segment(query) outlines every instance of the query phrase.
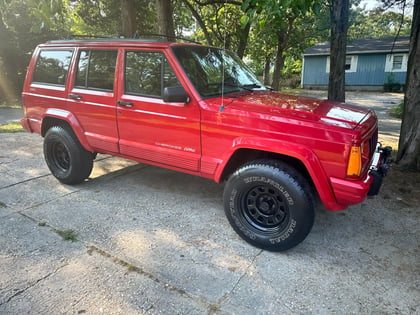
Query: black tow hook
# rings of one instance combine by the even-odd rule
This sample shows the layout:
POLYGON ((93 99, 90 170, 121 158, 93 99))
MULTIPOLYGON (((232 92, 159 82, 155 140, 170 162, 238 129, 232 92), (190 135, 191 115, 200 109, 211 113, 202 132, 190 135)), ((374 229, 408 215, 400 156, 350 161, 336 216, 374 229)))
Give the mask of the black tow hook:
POLYGON ((378 171, 380 175, 385 176, 386 176, 391 166, 391 162, 390 158, 392 150, 392 147, 388 146, 384 147, 379 147, 379 151, 383 152, 382 153, 382 162, 380 166, 377 171, 378 171))

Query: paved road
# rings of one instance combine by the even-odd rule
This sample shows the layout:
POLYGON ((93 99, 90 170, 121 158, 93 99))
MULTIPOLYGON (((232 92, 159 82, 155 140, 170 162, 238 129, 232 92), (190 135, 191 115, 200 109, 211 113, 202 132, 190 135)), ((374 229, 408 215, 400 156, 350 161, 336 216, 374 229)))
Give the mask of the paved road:
POLYGON ((24 116, 22 108, 18 108, 16 107, 12 108, 6 107, 0 107, 0 125, 3 124, 5 124, 14 121, 18 121, 24 116))
POLYGON ((327 314, 331 313, 350 314, 372 313, 419 314, 420 278, 419 209, 402 205, 389 197, 378 196, 343 212, 329 212, 318 206, 314 228, 306 240, 296 248, 284 253, 271 253, 251 247, 234 233, 224 216, 221 197, 223 186, 204 179, 116 158, 100 155, 90 179, 81 185, 73 186, 60 185, 50 174, 42 158, 42 138, 32 134, 0 134, 0 314, 292 314, 327 314), (77 242, 65 241, 58 234, 71 229, 77 234, 77 242))

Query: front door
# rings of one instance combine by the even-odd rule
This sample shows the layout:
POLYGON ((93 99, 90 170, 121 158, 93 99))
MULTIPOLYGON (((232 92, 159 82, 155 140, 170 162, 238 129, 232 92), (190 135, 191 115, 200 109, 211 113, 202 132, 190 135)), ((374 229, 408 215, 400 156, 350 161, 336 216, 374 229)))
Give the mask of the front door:
POLYGON ((201 153, 200 144, 200 112, 197 104, 193 101, 186 103, 168 103, 163 101, 163 91, 165 87, 179 87, 181 84, 163 51, 157 50, 127 49, 124 53, 124 70, 120 77, 123 82, 117 101, 117 116, 119 135, 119 148, 121 154, 133 157, 164 166, 174 167, 195 172, 199 172, 199 162, 201 153))

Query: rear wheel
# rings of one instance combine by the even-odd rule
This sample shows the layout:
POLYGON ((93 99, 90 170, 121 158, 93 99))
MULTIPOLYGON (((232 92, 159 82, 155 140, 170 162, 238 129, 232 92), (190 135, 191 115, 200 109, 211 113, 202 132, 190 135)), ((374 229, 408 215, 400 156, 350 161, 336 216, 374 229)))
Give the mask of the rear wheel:
POLYGON ((77 184, 82 182, 89 177, 93 167, 93 157, 92 153, 84 149, 73 132, 69 129, 58 126, 54 126, 47 131, 44 140, 44 154, 45 160, 52 174, 61 182, 65 184, 77 184))
POLYGON ((295 246, 304 240, 312 228, 314 220, 314 210, 312 194, 304 177, 289 165, 273 160, 260 160, 246 165, 237 170, 230 178, 226 184, 224 194, 224 204, 226 216, 234 229, 244 240, 257 247, 272 251, 283 251, 295 246))

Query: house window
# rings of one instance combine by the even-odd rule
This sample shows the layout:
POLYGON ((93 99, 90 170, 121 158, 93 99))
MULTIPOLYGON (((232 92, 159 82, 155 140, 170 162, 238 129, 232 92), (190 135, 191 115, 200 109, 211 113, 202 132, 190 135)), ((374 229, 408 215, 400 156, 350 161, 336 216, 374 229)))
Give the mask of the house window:
POLYGON ((403 61, 403 55, 396 55, 395 57, 394 55, 393 61, 392 70, 400 70, 402 69, 403 61))
POLYGON ((407 68, 408 54, 388 54, 386 57, 385 68, 385 72, 406 72, 407 68))
MULTIPOLYGON (((358 56, 356 55, 348 55, 350 56, 346 56, 345 67, 345 72, 356 72, 357 70, 358 56)), ((330 58, 328 55, 327 59, 326 68, 326 72, 329 73, 330 71, 330 58)))

